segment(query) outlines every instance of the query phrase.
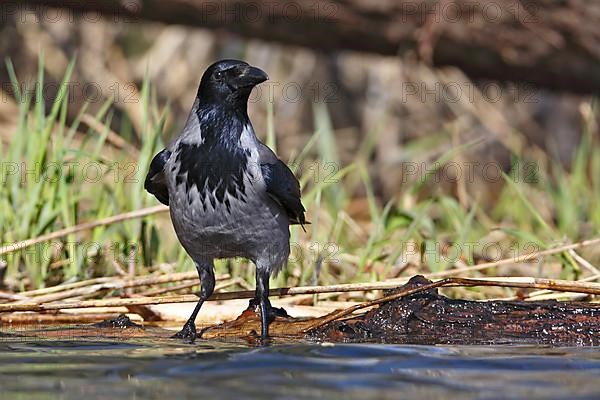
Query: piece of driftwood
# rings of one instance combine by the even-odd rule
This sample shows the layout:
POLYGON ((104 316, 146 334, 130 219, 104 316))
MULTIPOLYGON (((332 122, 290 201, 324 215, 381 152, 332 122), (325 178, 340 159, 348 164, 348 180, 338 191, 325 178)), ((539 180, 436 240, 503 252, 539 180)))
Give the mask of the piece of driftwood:
MULTIPOLYGON (((340 342, 372 342, 426 344, 459 344, 463 345, 515 343, 586 346, 600 346, 600 305, 585 303, 549 301, 532 302, 514 301, 475 301, 453 300, 439 294, 436 288, 385 303, 363 315, 342 321, 335 321, 307 333, 310 339, 340 342)), ((408 284, 391 292, 427 285, 432 282, 420 276, 411 279, 408 284)))
MULTIPOLYGON (((561 346, 600 346, 600 305, 585 303, 546 301, 535 302, 513 301, 475 301, 453 300, 439 294, 436 288, 418 292, 419 288, 431 286, 432 282, 418 275, 400 288, 388 291, 387 296, 392 297, 397 293, 417 291, 410 295, 385 302, 361 315, 331 321, 330 316, 315 319, 301 320, 277 317, 271 325, 271 334, 275 336, 333 342, 376 342, 380 343, 481 345, 486 344, 547 344, 561 346)), ((254 336, 259 331, 259 319, 254 313, 246 311, 237 320, 206 329, 201 336, 205 339, 254 336)))

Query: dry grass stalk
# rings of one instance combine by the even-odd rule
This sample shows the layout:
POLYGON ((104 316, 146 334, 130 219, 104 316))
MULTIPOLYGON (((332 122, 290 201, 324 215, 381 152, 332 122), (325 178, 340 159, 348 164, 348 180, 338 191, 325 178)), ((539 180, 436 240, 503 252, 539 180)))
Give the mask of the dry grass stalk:
MULTIPOLYGON (((181 284, 163 288, 152 289, 142 292, 137 295, 141 296, 154 296, 158 295, 177 291, 191 288, 195 286, 199 286, 200 284, 199 280, 197 279, 187 282, 181 284)), ((221 283, 216 285, 214 289, 216 293, 217 292, 225 288, 235 285, 241 285, 246 282, 241 278, 234 278, 221 283)), ((228 277, 230 275, 224 275, 228 277)))
POLYGON ((17 294, 2 292, 0 292, 0 300, 5 301, 12 301, 25 300, 28 298, 20 294, 17 294))
MULTIPOLYGON (((578 293, 555 293, 550 290, 539 290, 524 295, 507 297, 500 300, 529 300, 533 301, 537 300, 562 299, 566 297, 570 300, 581 299, 582 295, 578 293)), ((600 270, 599 270, 589 262, 578 254, 575 250, 572 249, 567 252, 584 268, 593 273, 593 275, 580 279, 577 281, 586 282, 591 282, 600 279, 600 270)))
MULTIPOLYGON (((600 237, 591 239, 571 244, 564 245, 554 248, 531 253, 516 257, 503 259, 470 266, 465 266, 460 259, 453 265, 458 268, 434 273, 422 274, 429 279, 436 279, 450 277, 473 272, 477 272, 499 266, 521 263, 534 260, 541 257, 557 254, 564 252, 570 252, 584 247, 588 247, 593 245, 600 244, 600 237)), ((339 257, 347 262, 358 263, 361 257, 350 254, 340 254, 339 257)), ((588 262, 584 265, 581 260, 584 259, 577 254, 576 261, 585 268, 591 271, 596 270, 600 273, 595 267, 588 262)), ((384 263, 372 260, 367 261, 373 265, 380 265, 385 266, 384 263)), ((398 281, 406 281, 406 278, 392 278, 398 281)))
MULTIPOLYGON (((152 289, 137 293, 137 295, 146 297, 150 297, 178 291, 181 290, 188 289, 200 285, 199 279, 194 280, 187 280, 180 284, 167 287, 152 289)), ((215 288, 216 290, 216 285, 215 288)))
MULTIPOLYGON (((507 301, 514 300, 537 300, 557 298, 564 298, 565 295, 570 295, 567 293, 555 293, 551 290, 537 290, 523 295, 506 297, 498 300, 503 300, 507 301)), ((578 282, 592 282, 600 279, 600 274, 597 274, 578 280, 578 282)), ((576 294, 572 293, 570 297, 577 297, 581 294, 576 294)))
POLYGON ((533 260, 544 256, 551 255, 594 245, 600 244, 600 237, 591 239, 571 244, 559 246, 555 248, 540 251, 531 253, 521 256, 503 259, 471 266, 464 267, 438 273, 433 273, 425 276, 429 278, 439 278, 451 276, 455 276, 459 274, 483 270, 499 266, 525 262, 533 260))
MULTIPOLYGON (((60 290, 62 284, 53 288, 60 288, 51 292, 36 296, 29 296, 24 299, 20 299, 21 303, 31 302, 40 303, 44 303, 67 299, 81 296, 88 297, 103 291, 154 285, 158 284, 182 281, 182 280, 195 279, 197 285, 197 272, 192 271, 188 272, 168 274, 157 276, 148 276, 131 279, 125 278, 100 278, 79 282, 87 284, 75 286, 73 283, 70 288, 60 290)), ((216 276, 217 282, 231 278, 228 274, 216 276)))
POLYGON ((20 292, 19 295, 26 297, 31 297, 49 294, 77 288, 102 283, 113 281, 114 277, 100 277, 71 283, 53 286, 45 288, 26 291, 20 292))
POLYGON ((105 218, 100 219, 59 230, 51 233, 12 244, 3 246, 0 247, 0 255, 14 252, 41 243, 61 238, 65 236, 83 231, 90 230, 100 226, 108 225, 126 220, 140 218, 159 213, 168 211, 168 207, 160 205, 160 206, 151 207, 120 214, 105 218))
MULTIPOLYGON (((489 278, 485 280, 479 279, 449 278, 443 279, 428 286, 424 286, 416 292, 443 286, 491 286, 529 288, 568 292, 594 294, 600 294, 600 284, 581 281, 576 282, 523 277, 525 278, 489 278)), ((93 300, 64 303, 42 304, 38 296, 35 302, 21 302, 6 304, 0 304, 0 312, 25 311, 43 311, 76 308, 144 305, 189 302, 196 302, 198 298, 194 295, 181 295, 162 297, 138 297, 134 298, 93 300)), ((383 282, 273 289, 269 292, 271 296, 275 296, 379 290, 396 288, 407 279, 400 280, 397 279, 383 282)), ((106 282, 93 285, 93 289, 84 286, 71 289, 68 297, 87 296, 93 291, 103 290, 109 288, 121 288, 157 284, 193 278, 195 272, 178 273, 154 277, 145 277, 115 282, 106 282)), ((501 265, 531 260, 542 256, 554 254, 600 243, 600 237, 576 243, 562 246, 521 256, 444 272, 444 274, 455 274, 489 268, 501 265)), ((361 304, 342 311, 338 319, 357 310, 414 293, 405 291, 392 298, 386 297, 361 304)), ((226 293, 215 293, 210 300, 221 300, 251 298, 255 295, 251 290, 226 293)), ((168 208, 160 206, 139 211, 156 213, 168 208)), ((440 274, 430 274, 428 278, 434 278, 440 274)), ((60 296, 52 297, 53 301, 59 300, 60 296)))
POLYGON ((600 275, 600 270, 584 258, 578 254, 575 250, 572 249, 567 252, 575 259, 579 265, 580 265, 585 269, 586 269, 595 275, 600 275))

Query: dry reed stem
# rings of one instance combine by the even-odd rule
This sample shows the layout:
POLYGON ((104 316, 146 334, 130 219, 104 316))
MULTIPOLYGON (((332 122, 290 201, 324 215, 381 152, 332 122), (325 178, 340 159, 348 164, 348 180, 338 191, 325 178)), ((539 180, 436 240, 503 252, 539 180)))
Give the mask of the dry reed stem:
MULTIPOLYGON (((575 250, 572 249, 567 251, 580 265, 589 271, 593 273, 593 275, 580 279, 577 281, 586 282, 594 281, 600 278, 600 271, 588 261, 578 254, 575 250)), ((529 293, 525 296, 513 296, 501 299, 502 300, 517 300, 517 299, 534 301, 535 300, 543 300, 561 297, 565 295, 558 295, 549 290, 540 290, 529 293)), ((568 297, 578 297, 572 294, 568 297)))
MULTIPOLYGON (((52 293, 28 298, 19 302, 24 303, 28 302, 35 303, 46 303, 81 296, 88 297, 104 290, 114 290, 128 288, 132 288, 140 286, 146 286, 164 283, 167 283, 196 278, 197 285, 197 272, 187 272, 143 277, 131 279, 125 278, 111 278, 110 280, 101 282, 96 284, 86 285, 52 293)), ((217 281, 230 279, 229 273, 215 277, 217 281)))
MULTIPOLYGON (((537 297, 553 294, 553 290, 540 290, 538 291, 534 291, 529 293, 524 296, 512 296, 499 299, 493 299, 496 300, 502 300, 506 301, 517 300, 541 300, 537 297)), ((576 282, 592 282, 600 279, 600 274, 596 274, 598 275, 594 275, 580 279, 576 282)), ((544 297, 544 299, 548 299, 548 297, 544 297)))
POLYGON ((581 266, 589 271, 593 274, 596 275, 600 274, 600 270, 599 270, 592 264, 584 258, 578 254, 575 250, 572 249, 567 252, 581 265, 581 266))
POLYGON ((551 255, 581 248, 597 244, 600 244, 600 237, 591 239, 571 244, 559 246, 555 248, 540 251, 531 253, 521 256, 503 259, 496 261, 479 264, 477 265, 464 267, 438 273, 427 274, 426 277, 431 278, 441 278, 456 275, 461 273, 478 271, 491 268, 498 266, 511 264, 528 261, 547 255, 551 255))
POLYGON ((13 301, 24 300, 28 298, 20 294, 17 294, 2 292, 0 292, 0 300, 7 301, 13 301))
POLYGON ((111 277, 100 277, 71 283, 53 286, 46 288, 38 289, 27 291, 21 292, 18 294, 26 297, 33 297, 72 289, 111 281, 115 278, 111 277))
MULTIPOLYGON (((200 285, 200 281, 196 278, 195 280, 177 285, 169 287, 148 290, 137 294, 140 296, 155 296, 161 294, 167 293, 190 288, 196 286, 200 285)), ((229 279, 215 286, 214 291, 217 292, 225 288, 235 285, 240 285, 245 282, 243 279, 238 277, 238 278, 229 279)), ((226 275, 227 277, 230 275, 226 275)))
MULTIPOLYGON (((200 281, 197 279, 193 280, 187 280, 183 283, 176 285, 172 286, 153 289, 150 289, 136 294, 137 296, 150 297, 181 290, 186 289, 192 288, 192 287, 200 285, 200 281)), ((216 291, 218 285, 214 287, 216 291)))
MULTIPOLYGON (((71 289, 119 280, 128 280, 128 287, 139 286, 157 284, 189 279, 197 279, 197 272, 188 272, 165 274, 157 276, 147 276, 136 278, 133 280, 129 280, 126 275, 123 277, 103 277, 90 279, 77 282, 53 286, 51 287, 21 292, 18 294, 26 297, 31 297, 69 290, 71 289)), ((230 275, 226 274, 215 277, 218 280, 228 279, 230 275)))
POLYGON ((169 211, 168 207, 161 205, 159 206, 151 207, 120 214, 90 222, 88 222, 56 231, 51 233, 12 244, 3 246, 0 247, 0 255, 6 254, 26 248, 44 242, 57 239, 71 234, 96 228, 96 227, 108 225, 126 220, 140 218, 159 213, 169 211))

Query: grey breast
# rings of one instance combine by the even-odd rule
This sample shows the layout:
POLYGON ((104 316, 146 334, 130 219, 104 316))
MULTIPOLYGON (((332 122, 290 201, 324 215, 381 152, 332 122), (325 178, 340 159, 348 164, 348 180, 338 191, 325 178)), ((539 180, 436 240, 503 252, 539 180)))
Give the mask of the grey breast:
MULTIPOLYGON (((171 145, 173 154, 167 166, 171 216, 175 230, 182 244, 190 254, 209 258, 246 257, 254 260, 262 258, 287 258, 289 251, 289 232, 286 212, 266 194, 265 185, 260 166, 259 143, 249 126, 242 133, 240 139, 242 159, 234 161, 245 165, 239 177, 221 176, 216 185, 214 177, 224 173, 228 174, 240 172, 228 166, 221 166, 225 171, 218 169, 220 165, 207 162, 199 165, 209 171, 190 168, 184 171, 183 164, 182 151, 194 145, 199 146, 202 142, 185 132, 171 145), (188 184, 195 181, 186 175, 195 173, 208 175, 207 179, 199 179, 198 184, 188 184), (238 185, 234 188, 228 187, 223 191, 223 185, 238 185)), ((192 154, 187 157, 202 157, 204 154, 192 154)), ((274 259, 270 261, 277 264, 279 260, 274 259)))

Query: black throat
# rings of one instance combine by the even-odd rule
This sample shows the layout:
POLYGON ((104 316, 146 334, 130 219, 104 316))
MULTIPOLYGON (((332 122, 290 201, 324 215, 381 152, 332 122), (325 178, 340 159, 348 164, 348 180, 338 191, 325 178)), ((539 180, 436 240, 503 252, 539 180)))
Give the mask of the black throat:
MULTIPOLYGON (((198 143, 184 142, 180 143, 176 151, 179 168, 176 179, 177 186, 185 183, 188 194, 195 185, 205 212, 209 203, 215 208, 218 203, 224 204, 229 212, 231 211, 229 199, 225 194, 245 202, 246 190, 243 176, 247 173, 250 151, 241 147, 240 140, 243 130, 251 125, 245 108, 241 109, 227 105, 203 104, 199 101, 197 107, 192 111, 198 119, 201 131, 202 141, 198 143)), ((192 198, 188 197, 191 203, 192 198)))

